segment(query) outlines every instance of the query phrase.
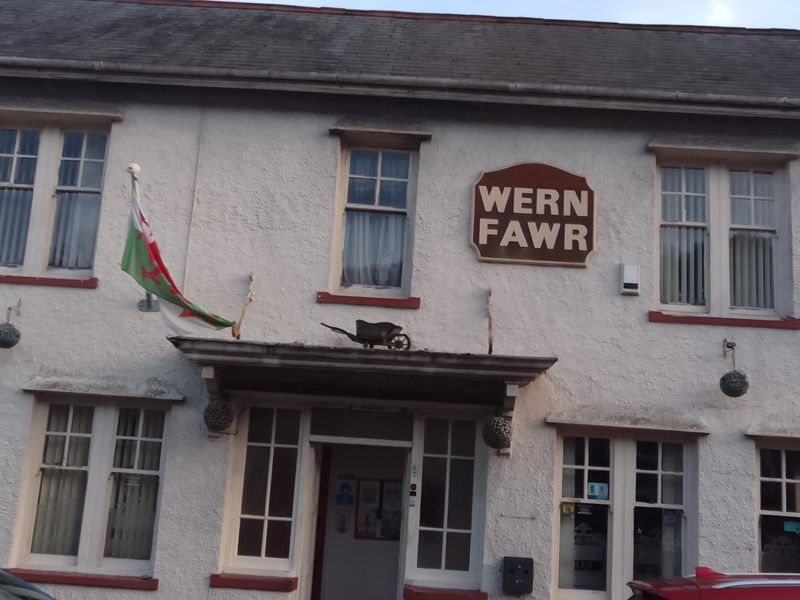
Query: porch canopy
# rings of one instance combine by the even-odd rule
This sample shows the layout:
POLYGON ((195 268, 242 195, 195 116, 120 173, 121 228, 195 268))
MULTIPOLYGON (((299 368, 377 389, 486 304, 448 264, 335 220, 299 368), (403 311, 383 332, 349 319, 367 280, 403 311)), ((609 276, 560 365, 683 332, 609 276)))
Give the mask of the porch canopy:
POLYGON ((433 352, 310 346, 299 344, 282 344, 183 337, 174 337, 169 340, 191 361, 201 366, 211 393, 250 391, 387 400, 398 400, 479 405, 502 407, 509 395, 509 385, 522 386, 535 379, 556 362, 556 357, 527 357, 433 352))

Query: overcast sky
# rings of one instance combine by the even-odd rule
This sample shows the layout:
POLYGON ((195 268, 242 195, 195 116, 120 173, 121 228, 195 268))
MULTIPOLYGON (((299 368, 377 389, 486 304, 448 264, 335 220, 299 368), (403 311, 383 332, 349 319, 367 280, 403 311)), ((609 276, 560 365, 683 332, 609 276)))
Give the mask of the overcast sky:
POLYGON ((271 3, 310 6, 324 6, 360 9, 380 9, 419 12, 433 12, 492 15, 626 22, 633 23, 660 23, 800 29, 800 0, 495 0, 491 2, 476 0, 299 0, 290 1, 271 0, 271 3))

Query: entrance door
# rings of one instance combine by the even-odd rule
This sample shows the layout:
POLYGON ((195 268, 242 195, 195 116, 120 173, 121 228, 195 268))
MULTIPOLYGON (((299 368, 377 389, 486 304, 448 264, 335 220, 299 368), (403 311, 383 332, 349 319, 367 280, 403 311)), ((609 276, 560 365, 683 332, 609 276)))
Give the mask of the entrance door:
POLYGON ((397 595, 402 521, 403 480, 408 452, 407 448, 354 445, 329 445, 330 461, 327 479, 327 498, 320 498, 320 518, 325 508, 324 538, 316 541, 322 545, 321 593, 319 600, 396 600, 397 595))

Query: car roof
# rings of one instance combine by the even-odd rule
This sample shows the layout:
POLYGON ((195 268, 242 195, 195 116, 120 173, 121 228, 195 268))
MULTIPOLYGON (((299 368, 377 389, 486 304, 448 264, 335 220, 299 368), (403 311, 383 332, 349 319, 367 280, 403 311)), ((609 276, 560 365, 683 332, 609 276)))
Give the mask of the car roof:
POLYGON ((800 590, 800 574, 760 573, 722 573, 707 567, 697 567, 695 577, 686 577, 646 581, 633 581, 628 584, 632 590, 656 594, 666 600, 673 600, 688 598, 696 598, 700 591, 714 589, 751 588, 758 588, 778 586, 783 587, 787 586, 796 587, 800 590))

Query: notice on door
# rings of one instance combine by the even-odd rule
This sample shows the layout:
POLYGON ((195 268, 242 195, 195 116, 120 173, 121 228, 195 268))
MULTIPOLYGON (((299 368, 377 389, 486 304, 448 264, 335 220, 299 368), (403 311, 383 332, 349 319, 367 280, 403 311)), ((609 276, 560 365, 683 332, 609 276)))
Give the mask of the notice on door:
POLYGON ((548 165, 536 163, 524 163, 484 173, 474 187, 471 243, 481 261, 537 264, 560 266, 585 267, 588 255, 594 250, 595 220, 595 203, 594 192, 588 185, 585 178, 548 165))

